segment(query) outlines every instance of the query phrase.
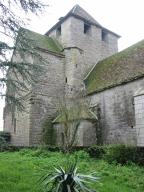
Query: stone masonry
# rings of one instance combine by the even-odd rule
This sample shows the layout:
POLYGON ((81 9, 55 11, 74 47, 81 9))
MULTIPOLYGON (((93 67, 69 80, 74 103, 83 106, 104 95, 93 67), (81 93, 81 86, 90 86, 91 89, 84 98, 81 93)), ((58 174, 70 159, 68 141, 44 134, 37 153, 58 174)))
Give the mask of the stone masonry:
MULTIPOLYGON (((79 91, 85 87, 83 80, 86 76, 97 63, 99 61, 107 57, 112 55, 118 51, 117 45, 117 41, 120 36, 113 32, 103 27, 84 10, 76 4, 69 13, 58 21, 43 37, 50 40, 50 38, 58 40, 62 46, 61 53, 58 53, 45 47, 40 49, 39 52, 47 61, 44 72, 37 80, 37 83, 31 87, 31 92, 26 101, 27 111, 20 114, 21 113, 16 112, 15 122, 12 121, 11 115, 5 108, 4 119, 4 130, 10 132, 12 137, 12 144, 17 145, 22 145, 26 146, 39 144, 40 142, 42 130, 42 124, 46 118, 51 117, 57 112, 57 105, 59 101, 63 96, 70 97, 75 95, 79 91)), ((105 136, 107 142, 113 138, 114 138, 114 134, 112 130, 115 129, 113 125, 117 121, 112 119, 111 114, 115 112, 107 109, 113 107, 105 100, 109 97, 116 97, 111 91, 107 91, 108 97, 103 92, 95 96, 91 96, 92 103, 95 97, 95 104, 98 99, 102 112, 102 119, 104 119, 104 110, 106 110, 108 121, 110 122, 107 126, 108 138, 105 136)), ((79 145, 87 145, 95 144, 96 140, 94 139, 95 131, 95 127, 92 128, 91 124, 88 121, 82 120, 80 129, 81 131, 79 139, 79 145)), ((124 96, 121 97, 118 104, 115 101, 115 106, 119 107, 120 103, 124 96)), ((32 63, 38 63, 34 59, 32 63)), ((114 132, 119 136, 117 131, 114 132)), ((38 42, 38 39, 34 40, 38 42)), ((35 48, 39 48, 39 44, 38 46, 35 48)), ((113 104, 115 100, 112 100, 113 104)), ((131 120, 129 124, 131 125, 131 120)), ((126 127, 126 132, 128 132, 126 127)))

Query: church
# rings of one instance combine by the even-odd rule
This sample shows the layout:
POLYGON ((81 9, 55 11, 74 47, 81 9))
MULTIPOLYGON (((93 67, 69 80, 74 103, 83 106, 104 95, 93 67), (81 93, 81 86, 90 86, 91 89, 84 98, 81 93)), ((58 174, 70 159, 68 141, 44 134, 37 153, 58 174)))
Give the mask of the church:
MULTIPOLYGON (((45 73, 38 77, 37 83, 31 86, 31 92, 27 99, 26 108, 26 112, 16 114, 14 121, 12 121, 11 113, 5 109, 4 114, 4 131, 10 132, 11 136, 11 144, 21 146, 30 146, 37 145, 41 142, 42 128, 42 124, 48 117, 52 117, 56 114, 58 101, 60 97, 72 98, 81 90, 85 90, 85 96, 89 101, 89 107, 91 114, 82 114, 77 135, 77 145, 82 146, 89 146, 99 143, 104 144, 121 143, 140 146, 144 146, 144 40, 118 53, 118 39, 121 37, 116 33, 104 27, 83 9, 79 5, 75 5, 64 17, 60 17, 59 21, 43 35, 34 32, 26 29, 22 29, 25 34, 35 42, 35 47, 46 61, 45 69, 45 73), (96 122, 93 120, 96 113, 97 118, 96 122)), ((54 137, 55 143, 50 143, 57 145, 61 142, 60 138, 62 126, 57 116, 52 121, 55 132, 54 136, 50 133, 49 138, 54 137)), ((36 60, 30 55, 26 57, 35 65, 36 60)), ((13 56, 13 60, 17 61, 18 57, 13 56)))

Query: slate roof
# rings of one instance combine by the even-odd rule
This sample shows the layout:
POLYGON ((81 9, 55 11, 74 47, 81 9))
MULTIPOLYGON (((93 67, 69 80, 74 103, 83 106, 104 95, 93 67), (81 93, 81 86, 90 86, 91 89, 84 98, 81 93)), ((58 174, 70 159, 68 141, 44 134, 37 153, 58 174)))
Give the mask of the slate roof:
POLYGON ((63 48, 58 41, 45 35, 42 35, 38 33, 34 32, 24 28, 21 28, 19 32, 18 38, 20 39, 21 37, 23 43, 24 39, 28 40, 27 41, 27 43, 31 44, 34 48, 38 48, 44 51, 45 50, 55 53, 59 54, 63 54, 61 52, 63 48))
POLYGON ((99 92, 112 87, 126 83, 139 78, 144 77, 144 40, 142 40, 142 41, 124 50, 97 63, 93 69, 90 73, 84 80, 88 94, 91 94, 95 92, 99 92))
POLYGON ((95 25, 113 34, 119 38, 120 36, 117 34, 105 28, 101 25, 88 13, 81 7, 79 5, 75 5, 65 16, 60 18, 59 20, 51 29, 46 32, 46 35, 49 35, 49 33, 60 26, 68 17, 72 16, 82 20, 93 25, 95 25))

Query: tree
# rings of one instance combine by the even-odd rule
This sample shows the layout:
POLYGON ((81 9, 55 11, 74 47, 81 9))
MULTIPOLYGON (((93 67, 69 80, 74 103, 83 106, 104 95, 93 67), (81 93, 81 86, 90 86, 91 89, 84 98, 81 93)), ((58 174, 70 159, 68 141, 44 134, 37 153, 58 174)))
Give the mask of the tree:
POLYGON ((77 93, 77 96, 72 96, 74 97, 68 98, 64 97, 62 101, 59 104, 57 108, 58 108, 58 113, 59 115, 57 119, 55 120, 62 124, 61 141, 62 139, 62 147, 65 153, 70 152, 73 146, 77 145, 77 142, 78 130, 82 119, 92 119, 94 123, 95 122, 98 120, 97 116, 89 107, 89 101, 84 96, 82 92, 77 93))
POLYGON ((25 60, 25 55, 32 55, 36 57, 40 60, 43 60, 41 56, 34 46, 32 41, 28 39, 28 38, 20 27, 25 25, 23 18, 19 17, 16 13, 16 9, 21 10, 24 14, 29 13, 38 14, 44 9, 45 5, 38 0, 11 0, 3 1, 5 0, 0 0, 0 32, 2 38, 8 40, 6 41, 0 42, 0 96, 6 97, 6 103, 10 106, 11 110, 14 106, 19 106, 19 109, 24 109, 22 102, 29 89, 29 84, 32 83, 36 76, 34 76, 39 69, 39 65, 32 65, 26 58, 25 60), (11 58, 12 54, 16 54, 19 53, 21 60, 19 61, 15 61, 11 58), (5 95, 5 88, 7 84, 7 92, 5 95))
POLYGON ((0 29, 1 27, 0 33, 8 36, 15 37, 15 33, 16 35, 18 31, 20 26, 22 26, 24 23, 20 17, 15 14, 16 10, 19 9, 24 12, 26 13, 30 12, 36 14, 37 14, 47 5, 45 5, 41 2, 38 0, 10 0, 4 1, 6 0, 0 0, 0 10, 1 14, 0 19, 0 29))

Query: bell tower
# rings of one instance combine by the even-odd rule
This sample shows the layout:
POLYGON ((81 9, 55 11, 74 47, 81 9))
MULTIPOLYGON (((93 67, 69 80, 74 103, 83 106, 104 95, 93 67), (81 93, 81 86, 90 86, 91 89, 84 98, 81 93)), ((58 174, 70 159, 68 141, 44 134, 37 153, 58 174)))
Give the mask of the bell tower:
POLYGON ((45 34, 58 40, 63 46, 63 52, 65 55, 65 81, 67 90, 71 91, 79 89, 81 87, 83 80, 86 75, 92 68, 97 62, 117 52, 118 50, 117 41, 120 36, 113 32, 107 29, 102 26, 90 15, 82 8, 78 5, 75 5, 65 16, 60 18, 59 21, 45 34))

